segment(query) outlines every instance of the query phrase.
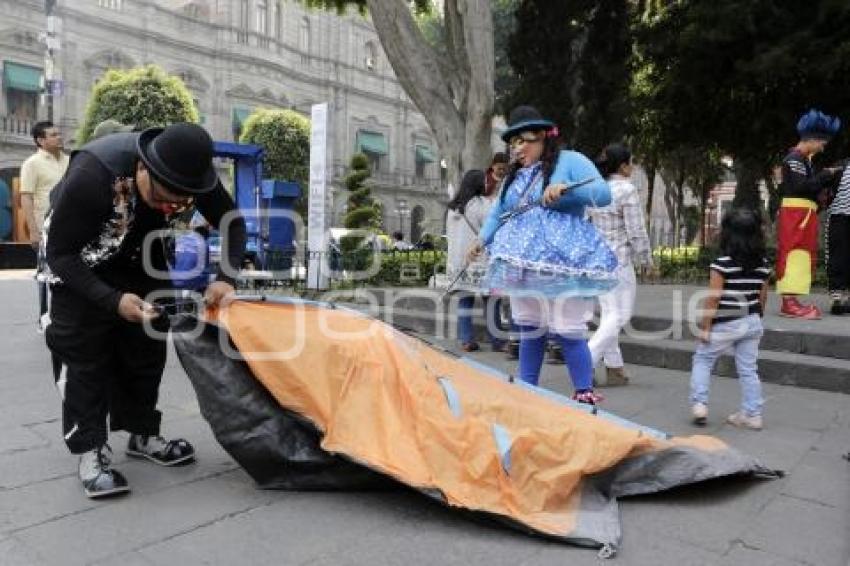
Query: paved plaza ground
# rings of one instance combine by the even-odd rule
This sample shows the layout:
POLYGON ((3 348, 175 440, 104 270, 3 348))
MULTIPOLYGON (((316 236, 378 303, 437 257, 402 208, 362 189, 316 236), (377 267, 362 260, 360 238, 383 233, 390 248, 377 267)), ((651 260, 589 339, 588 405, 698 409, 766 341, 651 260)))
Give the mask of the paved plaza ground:
MULTIPOLYGON (((415 493, 293 492, 259 490, 215 441, 200 413, 191 387, 172 351, 161 392, 165 434, 190 438, 200 454, 196 465, 167 469, 124 458, 125 434, 111 436, 117 466, 131 481, 131 496, 97 503, 84 497, 76 476, 76 460, 67 453, 61 438, 59 398, 54 390, 46 347, 34 328, 34 287, 26 275, 4 274, 0 284, 0 566, 74 565, 91 564, 134 566, 171 565, 402 565, 432 564, 537 566, 599 564, 595 551, 543 540, 455 513, 415 493)), ((840 455, 850 450, 850 395, 766 383, 765 431, 740 431, 721 423, 724 416, 736 409, 739 394, 736 380, 718 377, 714 388, 708 432, 788 474, 775 482, 730 480, 621 501, 624 542, 614 565, 847 566, 850 555, 850 466, 840 455)), ((688 421, 686 372, 629 365, 634 384, 607 392, 606 408, 625 417, 681 436, 696 432, 688 421)), ((562 366, 544 365, 543 385, 562 392, 569 390, 562 366)), ((483 352, 474 355, 483 362, 511 371, 512 365, 501 353, 483 352)), ((844 324, 832 319, 821 326, 844 324)))

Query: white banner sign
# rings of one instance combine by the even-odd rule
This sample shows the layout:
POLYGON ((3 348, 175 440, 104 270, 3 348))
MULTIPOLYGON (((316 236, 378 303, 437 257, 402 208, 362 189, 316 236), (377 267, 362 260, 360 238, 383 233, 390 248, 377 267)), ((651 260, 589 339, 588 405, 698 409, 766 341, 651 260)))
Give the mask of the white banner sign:
POLYGON ((328 209, 327 196, 327 149, 328 127, 328 103, 314 104, 311 109, 311 138, 308 213, 308 248, 309 252, 307 282, 307 288, 323 290, 328 288, 328 263, 325 259, 325 255, 328 251, 326 244, 327 218, 328 209))

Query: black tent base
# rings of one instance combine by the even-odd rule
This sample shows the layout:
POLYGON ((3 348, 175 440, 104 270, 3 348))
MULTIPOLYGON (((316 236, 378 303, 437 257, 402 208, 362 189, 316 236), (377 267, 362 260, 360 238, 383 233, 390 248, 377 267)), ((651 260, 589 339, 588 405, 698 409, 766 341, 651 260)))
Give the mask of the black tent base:
POLYGON ((226 357, 219 347, 219 328, 210 324, 204 325, 203 335, 196 339, 187 339, 181 332, 181 325, 194 326, 198 321, 190 316, 172 317, 173 335, 178 355, 196 392, 203 417, 209 423, 218 442, 261 488, 274 489, 317 490, 350 489, 397 489, 399 484, 388 478, 343 458, 326 452, 320 448, 321 434, 314 425, 302 417, 283 408, 255 378, 245 362, 226 357))

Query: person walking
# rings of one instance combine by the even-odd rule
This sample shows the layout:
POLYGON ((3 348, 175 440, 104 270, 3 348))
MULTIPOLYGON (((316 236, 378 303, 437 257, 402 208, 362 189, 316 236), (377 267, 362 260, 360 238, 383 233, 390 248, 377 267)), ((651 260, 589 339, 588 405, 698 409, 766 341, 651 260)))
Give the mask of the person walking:
POLYGON ((507 172, 509 161, 508 153, 502 152, 496 152, 492 157, 491 162, 485 173, 486 177, 485 184, 485 196, 492 200, 497 198, 503 181, 507 172))
POLYGON ((68 169, 69 157, 63 150, 63 139, 58 128, 51 121, 40 121, 33 125, 32 134, 36 147, 36 152, 24 161, 21 167, 20 178, 21 203, 32 244, 37 247, 42 235, 44 219, 50 204, 49 194, 68 169))
POLYGON ((837 190, 828 210, 826 231, 827 235, 826 257, 828 281, 828 285, 831 301, 830 314, 838 316, 850 314, 850 167, 844 167, 843 172, 837 190))
POLYGON ((504 344, 496 334, 501 330, 491 326, 492 314, 497 305, 487 292, 482 292, 481 279, 486 269, 486 262, 483 258, 467 263, 466 252, 478 234, 493 202, 485 196, 485 173, 480 170, 470 170, 465 173, 457 193, 448 205, 446 228, 448 242, 447 265, 447 276, 449 280, 455 282, 451 289, 459 294, 457 305, 457 334, 462 350, 466 352, 478 351, 480 347, 474 337, 472 316, 476 295, 481 295, 485 314, 486 328, 493 350, 500 350, 504 344))
POLYGON ((610 189, 589 159, 578 152, 561 150, 556 125, 530 106, 520 106, 511 111, 508 129, 501 136, 512 148, 516 161, 509 170, 502 190, 468 256, 476 257, 487 249, 489 257, 485 286, 510 296, 513 318, 520 331, 519 378, 525 382, 537 385, 549 332, 560 343, 575 391, 572 399, 582 403, 595 404, 603 399, 593 391, 591 355, 587 344, 585 316, 590 298, 611 290, 616 284, 616 256, 595 228, 584 217, 586 206, 607 205, 610 201, 610 189))
POLYGON ((763 400, 757 365, 759 345, 763 332, 762 321, 771 271, 765 257, 765 248, 761 217, 756 211, 739 207, 728 212, 721 222, 720 246, 722 254, 711 263, 708 294, 705 299, 699 326, 698 344, 693 357, 690 385, 690 399, 693 422, 699 426, 707 423, 711 374, 718 357, 727 350, 733 350, 742 395, 740 410, 727 417, 727 422, 735 426, 757 430, 763 427, 762 414, 763 400))
POLYGON ((37 330, 42 333, 47 323, 46 315, 48 310, 48 287, 42 277, 44 254, 41 244, 44 219, 50 206, 50 193, 68 169, 69 157, 63 152, 63 139, 59 130, 51 121, 40 121, 33 125, 32 134, 36 147, 36 153, 25 160, 21 167, 20 178, 21 205, 30 237, 30 241, 38 256, 36 281, 39 306, 37 321, 37 330))
MULTIPOLYGON (((485 196, 492 201, 497 200, 509 165, 509 155, 505 152, 495 152, 492 157, 490 165, 486 171, 485 190, 485 196)), ((510 320, 510 298, 494 295, 494 300, 490 303, 493 307, 487 310, 488 325, 504 331, 503 316, 506 316, 506 320, 510 320)), ((518 358, 518 330, 511 324, 507 339, 501 342, 501 347, 506 353, 508 359, 514 360, 518 358)))
POLYGON ((413 249, 413 245, 408 242, 404 240, 404 234, 400 231, 396 231, 392 233, 393 242, 392 246, 394 251, 408 251, 413 249))
POLYGON ((165 440, 160 434, 161 413, 156 409, 159 387, 166 359, 166 342, 147 333, 146 324, 162 332, 167 330, 167 321, 145 297, 170 289, 164 245, 145 246, 162 229, 177 221, 181 212, 193 207, 224 235, 226 253, 215 281, 206 288, 206 304, 216 306, 233 293, 233 274, 241 265, 245 244, 245 224, 218 178, 213 165, 213 142, 205 130, 196 124, 180 123, 163 128, 150 128, 140 133, 115 133, 89 143, 73 153, 68 172, 56 188, 55 203, 45 222, 47 263, 51 288, 51 321, 44 334, 53 359, 54 378, 62 401, 62 423, 64 440, 71 453, 79 456, 78 474, 86 496, 96 498, 127 492, 130 486, 122 474, 112 468, 107 428, 130 432, 126 454, 168 467, 194 460, 194 447, 184 439, 165 440))
POLYGON ((809 294, 817 259, 818 245, 818 199, 821 193, 833 183, 840 172, 839 168, 827 168, 816 173, 811 162, 813 156, 823 151, 827 143, 840 129, 840 120, 813 109, 800 118, 797 125, 800 140, 783 160, 780 192, 782 199, 777 219, 777 259, 776 263, 777 291, 782 297, 780 316, 813 320, 821 319, 822 314, 818 306, 801 304, 797 298, 809 294))
POLYGON ((623 359, 619 345, 619 335, 623 327, 630 321, 634 308, 637 288, 635 266, 645 272, 651 271, 653 267, 650 246, 638 190, 630 180, 633 168, 631 151, 623 144, 612 144, 605 148, 595 164, 610 186, 612 202, 607 206, 587 209, 590 219, 617 255, 618 263, 618 284, 611 292, 598 297, 600 312, 599 326, 589 342, 594 368, 603 360, 605 368, 605 381, 600 383, 609 386, 628 385, 629 379, 625 372, 623 359))

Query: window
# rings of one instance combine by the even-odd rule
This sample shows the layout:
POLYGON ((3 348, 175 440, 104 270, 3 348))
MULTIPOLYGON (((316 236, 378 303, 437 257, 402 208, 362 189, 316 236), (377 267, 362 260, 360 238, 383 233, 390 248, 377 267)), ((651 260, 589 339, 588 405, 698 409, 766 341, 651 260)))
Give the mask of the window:
POLYGON ((369 161, 370 166, 370 170, 373 174, 381 171, 381 166, 382 162, 381 155, 369 152, 364 152, 367 157, 369 161))
POLYGON ((249 108, 241 106, 237 106, 233 108, 232 121, 232 129, 234 140, 238 141, 242 132, 244 123, 253 111, 249 108))
POLYGON ((42 70, 36 67, 5 61, 3 65, 3 85, 6 97, 7 115, 23 120, 33 120, 37 119, 38 97, 41 92, 42 70))
POLYGON ((241 0, 240 5, 240 13, 239 28, 237 31, 237 42, 243 44, 248 44, 249 14, 249 0, 241 0))
POLYGON ((428 145, 416 145, 414 150, 415 154, 415 174, 418 179, 424 179, 426 175, 428 165, 435 162, 436 158, 428 145))
POLYGON ((266 0, 260 0, 256 6, 256 32, 261 35, 268 35, 268 6, 266 0))
POLYGON ((36 93, 11 89, 6 90, 6 102, 8 115, 17 119, 35 121, 37 118, 38 96, 36 93))
POLYGON ((98 4, 100 7, 115 10, 121 10, 122 8, 123 0, 98 0, 98 4))
POLYGON ((365 54, 365 65, 368 70, 375 71, 377 68, 377 48, 374 42, 370 41, 366 43, 365 54))
POLYGON ((282 38, 282 18, 280 6, 279 1, 275 0, 272 7, 272 19, 274 28, 273 33, 274 36, 279 42, 282 38))
MULTIPOLYGON (((305 55, 310 53, 311 35, 311 29, 310 22, 305 16, 300 23, 299 32, 299 48, 305 55)), ((306 62, 306 58, 303 54, 302 58, 302 62, 306 62)))
POLYGON ((209 20, 209 11, 208 7, 200 2, 194 2, 194 1, 184 5, 183 10, 184 14, 189 17, 194 19, 205 20, 209 20))
POLYGON ((380 172, 384 161, 384 157, 388 155, 388 145, 387 140, 382 133, 364 130, 360 130, 357 134, 355 151, 360 152, 365 154, 369 160, 372 172, 380 172))
POLYGON ((249 25, 249 0, 241 0, 240 5, 240 26, 244 29, 248 29, 249 25))

